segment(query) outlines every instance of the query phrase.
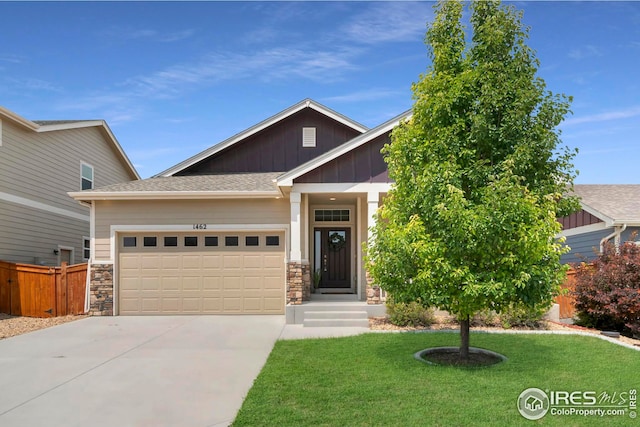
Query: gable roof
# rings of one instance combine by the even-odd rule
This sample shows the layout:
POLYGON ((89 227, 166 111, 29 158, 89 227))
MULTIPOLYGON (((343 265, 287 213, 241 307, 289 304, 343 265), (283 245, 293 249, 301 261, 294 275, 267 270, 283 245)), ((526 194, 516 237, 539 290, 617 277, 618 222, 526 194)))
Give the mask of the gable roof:
POLYGON ((369 129, 361 124, 308 98, 251 127, 211 147, 154 176, 157 177, 163 176, 168 177, 180 172, 189 167, 263 130, 281 121, 306 108, 310 108, 355 130, 361 133, 365 132, 369 129))
POLYGON ((277 186, 293 186, 293 180, 337 158, 342 155, 359 147, 383 134, 389 132, 401 122, 412 117, 412 109, 405 112, 360 135, 300 166, 290 171, 285 173, 278 177, 277 182, 277 186))
POLYGON ((609 226, 621 225, 625 224, 630 225, 640 225, 640 184, 576 184, 574 187, 574 193, 580 197, 583 209, 593 215, 601 219, 609 226))
POLYGON ((100 200, 162 199, 204 199, 237 197, 242 198, 267 198, 282 197, 281 193, 275 184, 275 179, 282 172, 271 172, 267 173, 244 173, 209 175, 157 177, 105 186, 97 189, 67 193, 77 201, 100 200))
POLYGON ((0 120, 5 119, 10 121, 26 129, 39 133, 62 130, 76 129, 90 127, 96 127, 101 130, 107 141, 115 150, 128 170, 135 178, 139 180, 140 176, 112 132, 107 123, 103 120, 64 120, 42 121, 31 121, 9 110, 4 107, 0 106, 0 120))

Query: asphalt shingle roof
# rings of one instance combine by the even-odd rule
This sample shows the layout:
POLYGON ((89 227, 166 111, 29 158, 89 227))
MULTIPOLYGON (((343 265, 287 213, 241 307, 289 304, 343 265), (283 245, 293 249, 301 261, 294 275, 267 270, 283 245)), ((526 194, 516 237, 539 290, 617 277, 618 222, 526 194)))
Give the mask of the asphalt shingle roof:
POLYGON ((590 207, 607 216, 615 221, 640 221, 640 185, 636 184, 591 185, 583 184, 581 185, 574 185, 574 191, 581 199, 582 203, 590 207))
POLYGON ((108 192, 112 193, 127 192, 211 192, 279 192, 274 181, 282 172, 269 173, 247 173, 189 176, 157 177, 123 183, 115 184, 85 191, 86 193, 97 192, 108 192))

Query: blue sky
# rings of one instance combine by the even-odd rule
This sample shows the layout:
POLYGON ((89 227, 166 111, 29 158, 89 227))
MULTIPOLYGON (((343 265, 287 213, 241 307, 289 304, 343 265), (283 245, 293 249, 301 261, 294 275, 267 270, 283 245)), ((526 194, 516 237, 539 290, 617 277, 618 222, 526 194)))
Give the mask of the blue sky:
MULTIPOLYGON (((433 18, 432 2, 139 2, 0 2, 0 105, 32 120, 73 119, 105 119, 143 178, 155 174, 243 130, 305 98, 311 98, 371 128, 412 107, 410 86, 429 65, 424 39, 426 24, 433 18)), ((539 73, 551 91, 573 96, 572 113, 561 126, 564 143, 581 151, 574 162, 580 173, 575 183, 640 183, 640 2, 516 2, 516 6, 524 11, 524 23, 531 27, 529 43, 541 62, 539 73)))

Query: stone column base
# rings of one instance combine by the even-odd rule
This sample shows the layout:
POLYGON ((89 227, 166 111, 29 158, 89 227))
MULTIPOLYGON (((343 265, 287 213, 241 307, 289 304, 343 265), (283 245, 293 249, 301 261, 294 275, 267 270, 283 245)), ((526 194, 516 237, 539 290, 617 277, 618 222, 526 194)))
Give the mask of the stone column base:
POLYGON ((379 286, 374 284, 373 281, 368 272, 366 274, 366 280, 367 284, 366 289, 366 296, 367 304, 376 305, 383 304, 381 297, 381 290, 379 286))
POLYGON ((91 264, 90 288, 89 297, 90 297, 89 314, 99 316, 113 316, 113 264, 91 264))
POLYGON ((287 304, 297 305, 310 299, 311 288, 310 271, 310 267, 308 263, 296 262, 289 262, 287 266, 286 300, 287 304))

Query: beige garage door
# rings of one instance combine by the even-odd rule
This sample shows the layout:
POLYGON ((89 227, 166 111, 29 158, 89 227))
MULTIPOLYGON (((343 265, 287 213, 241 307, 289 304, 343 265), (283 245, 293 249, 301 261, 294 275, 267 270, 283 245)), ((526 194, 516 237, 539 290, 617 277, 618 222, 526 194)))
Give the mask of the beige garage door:
POLYGON ((174 314, 283 314, 285 290, 284 234, 276 232, 248 233, 149 233, 118 234, 119 250, 118 310, 120 315, 174 314))

